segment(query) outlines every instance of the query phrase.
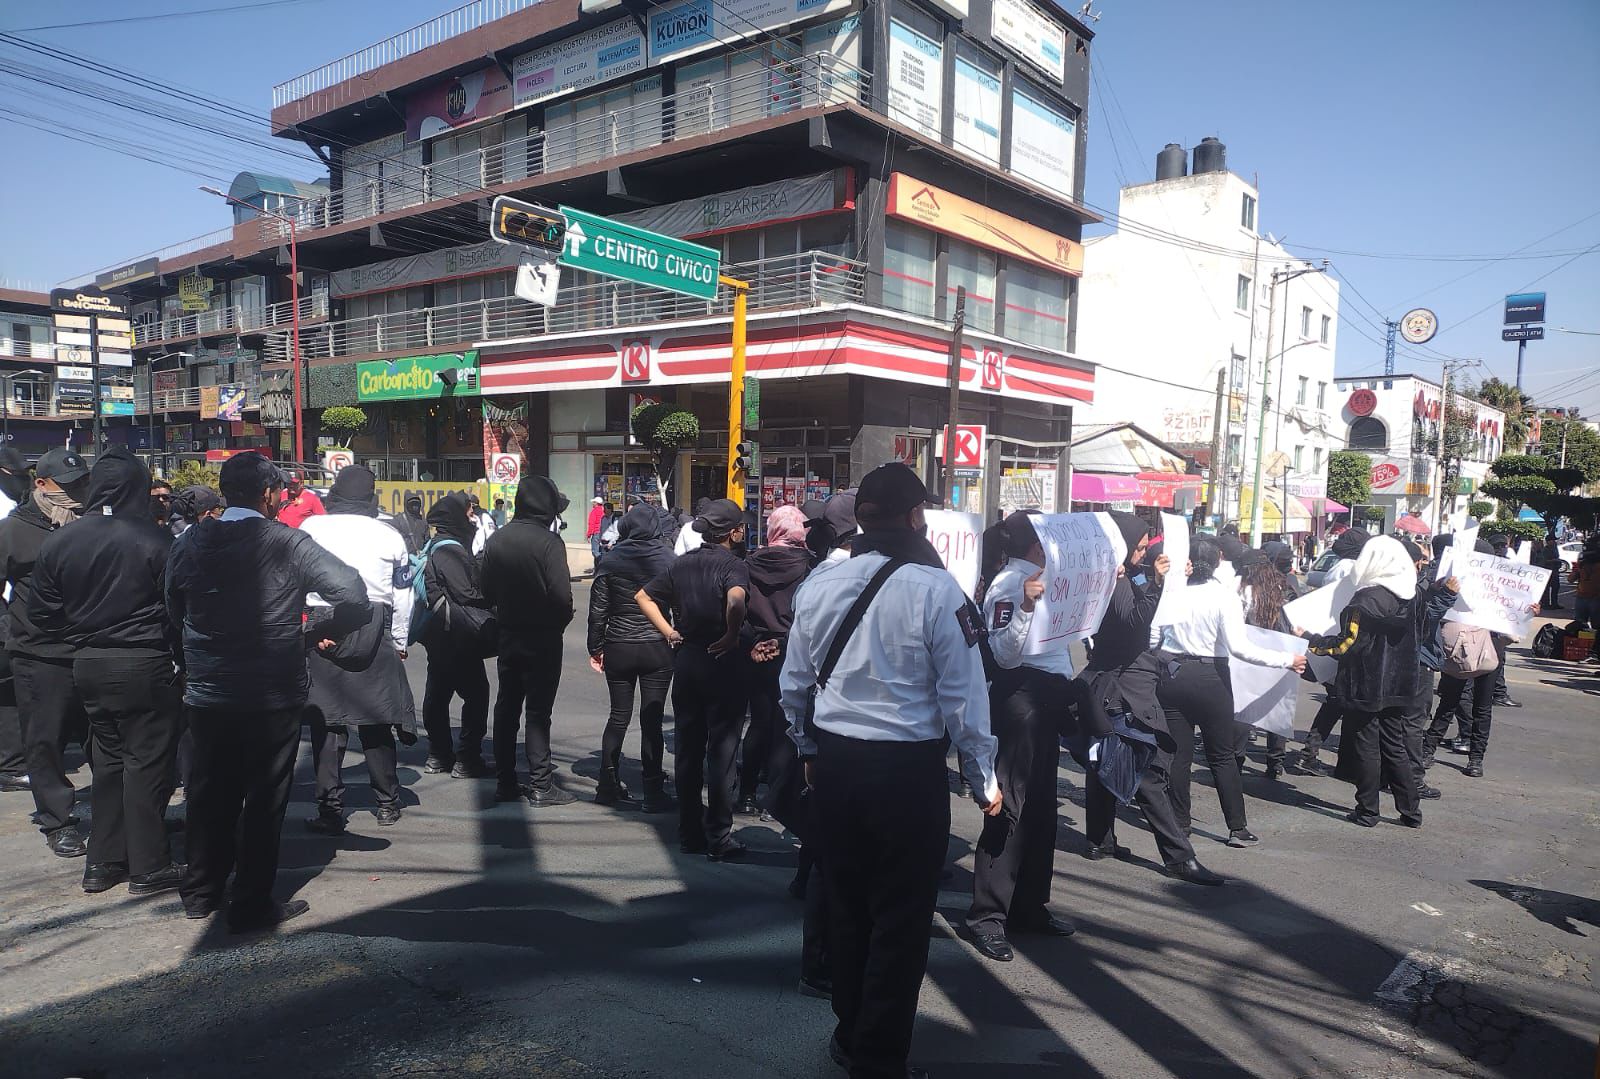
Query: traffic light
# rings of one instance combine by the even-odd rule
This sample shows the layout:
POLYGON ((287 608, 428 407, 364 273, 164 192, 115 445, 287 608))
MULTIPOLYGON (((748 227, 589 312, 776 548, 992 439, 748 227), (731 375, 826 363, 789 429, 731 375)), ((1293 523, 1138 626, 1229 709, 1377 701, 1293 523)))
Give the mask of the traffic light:
POLYGON ((735 446, 730 467, 737 472, 744 473, 749 471, 751 461, 752 447, 747 443, 740 443, 735 446))

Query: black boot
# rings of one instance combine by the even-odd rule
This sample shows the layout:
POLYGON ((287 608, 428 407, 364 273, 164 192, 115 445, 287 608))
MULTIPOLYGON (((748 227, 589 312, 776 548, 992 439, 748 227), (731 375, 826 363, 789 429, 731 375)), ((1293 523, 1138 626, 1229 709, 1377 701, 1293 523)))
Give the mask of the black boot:
POLYGON ((1440 742, 1440 738, 1431 734, 1425 734, 1423 739, 1421 764, 1424 769, 1431 769, 1435 764, 1435 756, 1440 742))
POLYGON ((1479 778, 1483 777, 1484 773, 1482 758, 1478 757, 1469 756, 1467 767, 1464 770, 1464 775, 1473 778, 1479 778))
POLYGON ((664 775, 652 777, 646 776, 643 781, 643 795, 642 808, 645 813, 664 813, 676 811, 676 802, 667 792, 665 788, 666 780, 664 775))
POLYGON ((620 779, 616 767, 604 767, 601 771, 595 796, 596 804, 607 806, 620 806, 630 808, 636 805, 636 801, 620 779))
POLYGON ((1308 734, 1303 747, 1296 762, 1295 774, 1316 775, 1321 771, 1319 756, 1322 744, 1322 738, 1317 732, 1313 731, 1308 734))

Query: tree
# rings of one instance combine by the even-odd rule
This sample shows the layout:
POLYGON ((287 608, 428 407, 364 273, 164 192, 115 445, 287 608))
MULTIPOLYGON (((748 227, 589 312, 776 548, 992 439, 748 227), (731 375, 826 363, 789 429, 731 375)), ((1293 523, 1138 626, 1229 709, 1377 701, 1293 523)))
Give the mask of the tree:
POLYGON ((1545 527, 1537 522, 1507 521, 1494 521, 1484 523, 1481 527, 1480 536, 1486 540, 1499 536, 1504 536, 1513 543, 1520 540, 1532 540, 1544 538, 1546 531, 1545 527))
POLYGON ((1551 476, 1553 482, 1564 489, 1571 486, 1600 482, 1600 435, 1581 421, 1546 415, 1541 421, 1541 433, 1538 449, 1539 454, 1557 465, 1564 460, 1566 468, 1573 470, 1579 478, 1570 484, 1563 483, 1564 476, 1551 476))
POLYGON ((217 469, 209 468, 197 461, 183 461, 167 479, 175 492, 191 486, 204 486, 219 491, 220 475, 217 469))
POLYGON ((1519 450, 1525 446, 1529 436, 1532 411, 1532 399, 1518 388, 1495 377, 1491 377, 1483 382, 1470 396, 1505 413, 1504 445, 1519 450))
MULTIPOLYGON (((1440 492, 1446 515, 1454 512, 1462 461, 1477 445, 1477 414, 1475 409, 1458 406, 1452 403, 1446 417, 1442 455, 1438 437, 1426 437, 1422 421, 1418 418, 1413 438, 1413 447, 1441 462, 1440 492)), ((1471 396, 1467 390, 1461 396, 1471 396)))
POLYGON ((1369 455, 1352 451, 1335 451, 1329 455, 1327 483, 1327 497, 1332 500, 1353 507, 1367 503, 1371 495, 1371 473, 1372 463, 1369 455))
POLYGON ((1472 501, 1469 507, 1469 516, 1481 521, 1490 517, 1496 512, 1494 503, 1487 501, 1472 501))
POLYGON ((693 413, 675 404, 667 403, 643 403, 633 410, 630 420, 634 435, 653 455, 656 478, 662 505, 668 505, 669 489, 678 450, 698 444, 700 433, 698 419, 693 413))
POLYGON ((1493 478, 1481 484, 1480 492, 1501 502, 1501 521, 1512 521, 1521 507, 1526 506, 1541 516, 1550 527, 1562 516, 1587 519, 1597 501, 1568 494, 1583 481, 1581 472, 1573 468, 1560 468, 1547 456, 1505 453, 1490 466, 1493 478))
POLYGON ((344 437, 340 447, 348 449, 353 436, 365 426, 368 417, 360 407, 341 405, 324 409, 321 418, 321 425, 324 430, 337 434, 342 432, 344 437))

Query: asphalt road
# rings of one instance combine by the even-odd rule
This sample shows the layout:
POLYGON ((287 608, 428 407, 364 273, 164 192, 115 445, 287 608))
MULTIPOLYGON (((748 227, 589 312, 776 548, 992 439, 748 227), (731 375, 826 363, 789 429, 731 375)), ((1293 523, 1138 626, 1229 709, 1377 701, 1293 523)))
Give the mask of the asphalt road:
MULTIPOLYGON (((312 811, 309 754, 303 750, 283 846, 280 892, 308 899, 312 910, 277 936, 244 941, 182 918, 176 897, 84 896, 78 886, 84 862, 52 858, 29 823, 27 795, 0 795, 0 1075, 33 1077, 449 1075, 748 1079, 839 1075, 823 1051, 833 1019, 826 1003, 797 995, 800 906, 785 894, 795 852, 775 828, 740 817, 737 832, 756 852, 748 865, 720 865, 677 853, 674 817, 610 811, 588 801, 549 811, 492 803, 493 782, 421 775, 422 745, 402 754, 407 810, 397 827, 377 827, 358 754, 347 757, 351 831, 339 840, 309 836, 299 822, 312 811)), ((1118 831, 1140 860, 1131 864, 1083 860, 1081 774, 1065 765, 1053 907, 1080 925, 1071 940, 1021 940, 1012 965, 988 963, 952 930, 967 902, 978 809, 953 798, 952 874, 941 896, 913 1052, 935 1077, 1150 1076, 1590 1076, 1596 1061, 1596 939, 1600 932, 1599 676, 1515 650, 1509 683, 1526 708, 1496 711, 1486 778, 1467 780, 1449 755, 1430 776, 1445 798, 1426 804, 1423 832, 1396 827, 1391 804, 1374 831, 1345 823, 1351 788, 1331 778, 1245 779, 1257 849, 1229 850, 1214 797, 1196 776, 1197 845, 1203 862, 1232 878, 1221 890, 1175 884, 1157 873, 1150 835, 1128 821, 1118 831)), ((573 627, 555 727, 561 781, 588 799, 605 705, 573 627)), ((628 739, 629 779, 637 778, 637 739, 628 739)), ((1316 705, 1308 694, 1300 707, 1303 732, 1316 705)), ((409 664, 420 697, 420 658, 409 664)))

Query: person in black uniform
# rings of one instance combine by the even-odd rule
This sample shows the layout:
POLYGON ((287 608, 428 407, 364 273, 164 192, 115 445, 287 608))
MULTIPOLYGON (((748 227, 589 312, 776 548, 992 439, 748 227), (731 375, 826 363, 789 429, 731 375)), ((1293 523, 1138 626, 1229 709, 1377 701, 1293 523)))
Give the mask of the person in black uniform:
POLYGON ((94 778, 92 793, 93 823, 83 884, 85 892, 98 894, 128 880, 130 894, 147 895, 178 888, 185 868, 173 862, 163 821, 178 735, 182 691, 174 661, 175 637, 165 609, 164 582, 172 536, 149 516, 150 472, 123 446, 112 446, 93 465, 84 519, 51 534, 39 550, 29 602, 29 618, 41 632, 74 648, 72 679, 91 723, 94 778))
POLYGON ((466 497, 457 491, 437 501, 426 518, 435 531, 424 566, 425 599, 430 611, 420 640, 427 651, 427 670, 422 713, 430 748, 423 771, 432 774, 448 772, 455 778, 481 778, 489 774, 481 747, 488 730, 489 690, 484 661, 496 642, 485 640, 490 607, 481 590, 481 566, 470 550, 476 536, 466 497), (459 752, 453 742, 449 712, 450 700, 458 694, 462 699, 459 752))
POLYGON ((531 807, 552 807, 571 803, 575 797, 555 783, 550 751, 552 715, 560 680, 564 630, 573 617, 574 608, 565 546, 552 526, 569 501, 546 476, 528 476, 519 483, 515 498, 515 515, 505 529, 493 532, 486 541, 482 577, 483 596, 494 607, 499 633, 498 669, 499 691, 494 710, 494 746, 498 798, 513 799, 517 796, 516 748, 519 720, 526 704, 525 756, 530 775, 526 798, 531 807))
POLYGON ((66 743, 87 740, 88 719, 72 677, 73 647, 37 630, 29 616, 36 557, 45 540, 57 529, 77 519, 87 487, 89 472, 83 458, 71 450, 53 449, 38 459, 32 496, 0 523, 0 568, 12 590, 8 606, 6 647, 10 657, 31 786, 40 828, 51 851, 61 857, 81 857, 88 851, 72 811, 76 792, 66 773, 63 758, 66 743))
POLYGON ((182 629, 185 695, 196 750, 188 814, 188 867, 180 891, 187 918, 204 919, 220 909, 230 873, 234 874, 227 921, 232 932, 271 928, 308 910, 305 900, 277 901, 272 894, 277 872, 281 827, 288 803, 309 681, 303 618, 307 594, 315 591, 334 611, 318 628, 320 648, 369 623, 372 612, 360 574, 320 546, 308 533, 275 522, 284 481, 278 468, 259 454, 246 452, 230 458, 221 468, 220 487, 229 506, 220 519, 204 519, 173 542, 166 575, 166 605, 171 622, 182 629))
MULTIPOLYGON (((1105 616, 1093 640, 1092 655, 1082 677, 1097 686, 1096 675, 1106 675, 1106 689, 1114 689, 1139 724, 1157 734, 1159 749, 1141 777, 1134 797, 1153 835, 1167 875, 1199 885, 1221 885, 1225 879, 1198 863, 1192 845, 1175 816, 1170 790, 1170 775, 1176 744, 1157 694, 1165 673, 1148 644, 1150 629, 1170 567, 1165 555, 1155 558, 1148 574, 1140 572, 1149 550, 1148 526, 1133 514, 1112 513, 1129 551, 1105 616)), ((1086 833, 1089 859, 1126 858, 1130 853, 1115 840, 1117 801, 1092 768, 1086 770, 1086 833)))
POLYGON ((704 543, 676 559, 671 566, 635 594, 636 603, 659 632, 677 648, 674 665, 673 702, 676 734, 675 781, 679 801, 680 849, 686 853, 704 853, 713 861, 740 859, 747 848, 731 836, 737 742, 746 704, 746 675, 740 637, 745 617, 749 577, 744 562, 734 555, 731 547, 744 539, 744 513, 731 499, 711 501, 692 523, 704 543), (702 817, 701 786, 708 788, 702 817), (673 620, 669 623, 662 608, 671 609, 673 620))
MULTIPOLYGON (((6 618, 0 614, 0 792, 15 792, 28 791, 30 787, 20 719, 8 652, 4 648, 6 618)), ((15 448, 0 448, 0 518, 6 517, 30 496, 32 485, 27 462, 15 448)))

